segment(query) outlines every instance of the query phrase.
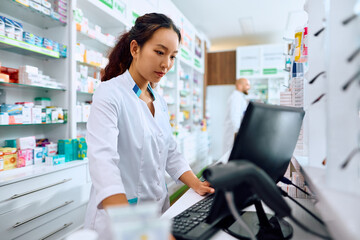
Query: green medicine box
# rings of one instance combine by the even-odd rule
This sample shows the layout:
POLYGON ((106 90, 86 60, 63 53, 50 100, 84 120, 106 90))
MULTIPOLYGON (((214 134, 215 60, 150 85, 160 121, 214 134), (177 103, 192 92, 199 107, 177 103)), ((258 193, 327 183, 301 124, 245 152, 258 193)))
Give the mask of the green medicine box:
POLYGON ((78 159, 79 159, 83 160, 87 158, 87 144, 85 138, 78 138, 78 157, 77 155, 78 159))
POLYGON ((58 154, 61 155, 65 155, 65 162, 73 161, 74 159, 74 151, 72 141, 72 139, 67 139, 63 140, 59 140, 58 143, 58 154))

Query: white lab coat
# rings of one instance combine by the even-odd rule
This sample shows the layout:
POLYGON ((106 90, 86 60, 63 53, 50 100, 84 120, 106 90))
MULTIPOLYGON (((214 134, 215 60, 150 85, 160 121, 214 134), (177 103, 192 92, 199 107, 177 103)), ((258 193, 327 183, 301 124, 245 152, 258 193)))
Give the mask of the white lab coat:
POLYGON ((233 148, 234 138, 235 135, 238 131, 243 117, 247 107, 248 103, 245 97, 245 94, 237 90, 234 90, 232 94, 230 96, 227 101, 224 130, 223 139, 223 154, 224 154, 233 148))
POLYGON ((164 212, 169 206, 169 200, 164 175, 166 170, 173 180, 177 181, 183 173, 190 170, 189 164, 178 150, 176 142, 173 138, 169 120, 167 105, 163 98, 157 93, 153 92, 155 98, 153 102, 155 110, 154 118, 145 102, 138 97, 140 94, 136 84, 127 70, 124 74, 100 84, 93 97, 91 112, 88 120, 86 139, 88 146, 89 169, 92 182, 92 187, 85 222, 85 228, 91 228, 98 232, 100 239, 111 239, 109 219, 107 213, 102 207, 101 202, 106 198, 114 194, 125 193, 130 203, 135 202, 139 204, 148 201, 157 201, 164 212))

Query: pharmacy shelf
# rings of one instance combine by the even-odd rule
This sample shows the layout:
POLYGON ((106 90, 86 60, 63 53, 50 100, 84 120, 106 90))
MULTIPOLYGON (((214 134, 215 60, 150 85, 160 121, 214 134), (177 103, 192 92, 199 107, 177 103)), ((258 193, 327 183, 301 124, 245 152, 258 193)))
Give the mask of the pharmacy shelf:
POLYGON ((68 122, 63 122, 65 123, 40 123, 24 124, 9 124, 1 125, 0 123, 0 127, 3 126, 1 127, 18 126, 28 126, 43 125, 54 125, 65 124, 68 122))
POLYGON ((191 105, 180 104, 180 107, 186 109, 187 108, 191 108, 191 105))
POLYGON ((188 96, 190 93, 190 89, 188 90, 180 90, 180 96, 188 96))
POLYGON ((54 51, 41 47, 36 46, 25 42, 9 38, 4 36, 0 36, 0 50, 3 50, 23 55, 30 56, 35 58, 48 59, 49 57, 58 59, 59 57, 59 52, 54 51))
POLYGON ((94 94, 92 93, 80 91, 77 91, 77 94, 85 95, 89 95, 91 96, 94 94))
POLYGON ((77 42, 79 42, 90 48, 101 52, 102 53, 106 53, 109 49, 113 47, 114 46, 107 45, 107 44, 100 41, 95 38, 90 37, 88 34, 78 31, 77 32, 77 42))
POLYGON ((86 121, 82 121, 78 122, 75 123, 79 124, 86 124, 88 122, 86 121))
POLYGON ((66 26, 66 23, 63 23, 51 17, 36 10, 11 0, 4 0, 2 1, 1 2, 1 12, 5 13, 16 18, 21 19, 21 23, 25 22, 36 26, 45 29, 61 26, 66 26))
POLYGON ((96 0, 79 0, 81 1, 77 1, 77 7, 81 9, 84 13, 85 16, 88 16, 90 22, 95 23, 105 29, 109 28, 110 29, 119 29, 127 27, 131 27, 129 25, 125 23, 125 20, 120 17, 114 13, 114 14, 108 13, 112 11, 112 9, 108 8, 105 4, 100 1, 96 0))
POLYGON ((97 65, 84 62, 80 61, 77 61, 77 63, 83 65, 95 68, 100 69, 101 69, 101 67, 97 65))
POLYGON ((66 89, 60 88, 45 87, 41 86, 32 85, 22 84, 14 83, 0 82, 0 89, 14 88, 25 89, 32 89, 37 90, 37 89, 42 90, 49 91, 47 90, 56 91, 66 91, 66 89))

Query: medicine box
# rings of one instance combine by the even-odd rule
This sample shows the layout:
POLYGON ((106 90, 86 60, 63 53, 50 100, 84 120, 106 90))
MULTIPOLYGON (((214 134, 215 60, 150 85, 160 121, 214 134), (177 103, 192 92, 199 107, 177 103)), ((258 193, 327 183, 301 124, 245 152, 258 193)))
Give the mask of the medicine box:
POLYGON ((16 142, 17 148, 22 150, 27 149, 34 149, 36 146, 35 136, 31 136, 27 137, 24 137, 16 139, 16 142))
POLYGON ((18 150, 18 162, 17 167, 23 167, 33 165, 33 149, 25 149, 23 150, 18 150))
POLYGON ((0 16, 0 35, 6 36, 5 35, 5 26, 4 17, 0 16))
POLYGON ((45 159, 46 166, 47 165, 53 166, 63 164, 65 163, 65 155, 56 155, 52 156, 47 156, 45 159))
POLYGON ((74 159, 74 153, 72 141, 71 139, 65 139, 63 140, 59 140, 58 143, 58 154, 63 155, 65 155, 65 160, 66 162, 73 161, 74 159))
POLYGON ((34 150, 34 165, 38 165, 43 163, 44 157, 44 147, 36 147, 34 150))
POLYGON ((15 148, 0 148, 0 156, 4 157, 3 158, 4 164, 4 170, 8 170, 16 168, 17 160, 17 149, 15 148))
POLYGON ((77 159, 82 160, 86 159, 87 157, 87 144, 85 138, 78 138, 78 148, 77 150, 78 154, 77 159))

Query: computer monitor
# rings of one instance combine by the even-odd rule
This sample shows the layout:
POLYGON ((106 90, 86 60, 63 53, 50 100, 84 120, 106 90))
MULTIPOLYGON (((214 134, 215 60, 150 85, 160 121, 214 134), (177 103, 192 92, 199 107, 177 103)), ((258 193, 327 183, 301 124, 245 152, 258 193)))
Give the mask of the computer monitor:
POLYGON ((245 159, 255 164, 261 168, 277 183, 285 173, 294 151, 299 135, 304 115, 305 114, 302 108, 298 108, 274 105, 265 104, 250 102, 243 118, 240 128, 236 137, 234 143, 229 159, 229 161, 245 159))
MULTIPOLYGON (((262 169, 277 183, 285 173, 290 161, 298 139, 304 115, 305 114, 302 108, 289 107, 250 102, 244 115, 240 128, 234 142, 234 144, 228 161, 237 161, 246 160, 252 162, 262 169)), ((213 222, 219 218, 223 218, 230 215, 223 193, 218 191, 215 196, 214 201, 207 220, 209 222, 213 222)), ((238 209, 242 209, 256 202, 256 197, 245 183, 237 187, 234 193, 235 197, 235 203, 238 209)), ((248 223, 253 226, 258 225, 252 214, 248 223)), ((235 227, 231 226, 228 232, 236 232, 235 227)), ((261 218, 258 213, 257 217, 261 218)), ((257 211, 259 206, 257 203, 257 211)), ((244 234, 240 232, 238 235, 244 234)))

